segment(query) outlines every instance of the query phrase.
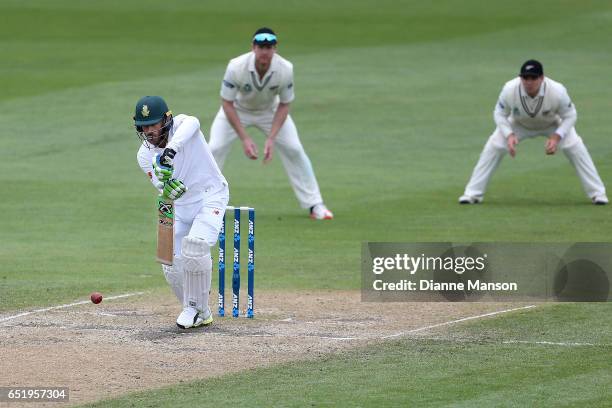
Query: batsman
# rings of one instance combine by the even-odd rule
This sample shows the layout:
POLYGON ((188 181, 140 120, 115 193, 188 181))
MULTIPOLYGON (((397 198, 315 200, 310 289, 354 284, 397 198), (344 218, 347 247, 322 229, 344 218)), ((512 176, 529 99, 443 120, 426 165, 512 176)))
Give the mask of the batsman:
POLYGON ((183 308, 176 321, 177 326, 184 329, 207 325, 214 321, 208 304, 212 273, 211 247, 217 242, 229 196, 228 184, 216 163, 200 129, 200 123, 196 117, 180 114, 174 117, 161 96, 144 96, 136 104, 134 119, 136 131, 142 143, 137 154, 138 163, 165 200, 174 204, 174 231, 172 259, 167 265, 162 265, 164 275, 183 308))

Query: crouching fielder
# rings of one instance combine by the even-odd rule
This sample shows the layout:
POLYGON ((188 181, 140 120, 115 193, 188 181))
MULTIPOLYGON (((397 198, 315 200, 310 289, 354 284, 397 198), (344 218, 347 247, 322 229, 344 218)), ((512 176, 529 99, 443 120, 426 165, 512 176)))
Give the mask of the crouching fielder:
POLYGON ((255 161, 258 156, 257 146, 245 129, 251 126, 258 128, 267 135, 264 148, 264 164, 272 160, 274 149, 277 149, 298 201, 304 209, 308 208, 312 219, 319 220, 333 220, 333 214, 324 204, 315 174, 309 158, 305 152, 298 135, 296 127, 289 113, 290 104, 294 99, 293 65, 276 53, 277 36, 271 29, 265 27, 256 31, 252 40, 252 51, 230 60, 221 87, 222 105, 214 120, 210 132, 210 147, 218 165, 222 168, 232 144, 237 138, 241 139, 245 155, 255 161))
POLYGON ((544 76, 542 64, 535 60, 528 60, 522 66, 518 77, 506 83, 502 90, 494 112, 494 117, 497 127, 488 140, 463 194, 459 199, 460 204, 473 204, 482 202, 489 180, 507 152, 514 158, 516 151, 516 147, 521 141, 538 136, 546 136, 545 154, 554 155, 560 148, 574 167, 586 194, 595 205, 604 205, 608 203, 605 188, 587 149, 574 127, 577 117, 576 110, 564 86, 544 76))
POLYGON ((229 197, 228 184, 218 167, 200 129, 198 118, 181 114, 173 117, 164 100, 158 96, 145 96, 137 102, 134 119, 137 132, 142 142, 137 155, 138 163, 160 193, 174 201, 175 212, 174 235, 174 258, 172 266, 163 265, 164 275, 183 308, 175 323, 181 328, 188 328, 211 324, 213 320, 208 304, 212 273, 211 247, 216 243, 229 197))

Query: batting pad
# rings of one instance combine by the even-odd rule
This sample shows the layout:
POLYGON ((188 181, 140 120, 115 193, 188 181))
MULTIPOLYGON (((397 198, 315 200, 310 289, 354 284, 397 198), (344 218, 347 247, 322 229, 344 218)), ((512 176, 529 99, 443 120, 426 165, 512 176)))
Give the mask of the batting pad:
MULTIPOLYGON (((180 270, 175 271, 173 266, 166 265, 162 264, 162 267, 165 278, 168 283, 181 304, 183 304, 184 297, 183 296, 183 276, 180 270)), ((178 259, 180 257, 175 257, 175 262, 179 262, 178 259)))
POLYGON ((182 256, 179 257, 179 264, 183 271, 183 276, 184 280, 183 285, 184 295, 183 307, 193 307, 202 312, 209 313, 208 302, 212 273, 212 259, 210 253, 210 248, 204 240, 188 236, 182 239, 182 256))

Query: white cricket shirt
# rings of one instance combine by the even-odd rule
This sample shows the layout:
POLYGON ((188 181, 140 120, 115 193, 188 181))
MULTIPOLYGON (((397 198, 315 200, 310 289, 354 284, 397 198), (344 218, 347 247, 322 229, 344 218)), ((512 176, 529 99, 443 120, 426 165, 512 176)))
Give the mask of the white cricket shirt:
MULTIPOLYGON (((218 188, 223 184, 227 185, 227 181, 222 174, 200 129, 200 123, 196 117, 180 114, 173 118, 173 125, 171 129, 167 146, 177 152, 174 159, 174 169, 172 177, 182 181, 189 190, 175 202, 178 206, 194 203, 201 200, 204 193, 211 188, 218 188)), ((153 184, 157 185, 158 181, 154 174, 152 165, 154 156, 163 152, 164 148, 148 148, 142 143, 137 154, 137 160, 142 170, 150 177, 153 184)))
POLYGON ((563 138, 575 124, 577 119, 577 113, 565 87, 560 83, 545 77, 538 94, 533 98, 528 95, 522 85, 520 76, 504 84, 494 111, 494 120, 505 138, 512 132, 512 125, 517 124, 529 130, 540 131, 556 127, 556 132, 563 138))
POLYGON ((234 102, 235 107, 242 110, 253 111, 276 109, 279 102, 286 103, 292 102, 294 98, 293 79, 293 64, 277 54, 273 55, 270 66, 264 77, 260 79, 255 67, 255 55, 252 51, 230 60, 222 82, 220 95, 223 99, 234 102))

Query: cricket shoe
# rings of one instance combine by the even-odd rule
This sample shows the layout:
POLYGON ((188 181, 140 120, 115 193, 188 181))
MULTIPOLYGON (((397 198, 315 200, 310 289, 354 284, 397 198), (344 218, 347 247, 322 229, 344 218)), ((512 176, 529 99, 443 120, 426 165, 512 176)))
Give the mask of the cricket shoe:
POLYGON ((458 200, 460 204, 477 204, 482 203, 483 199, 482 197, 471 196, 467 195, 462 195, 458 200))
POLYGON ((310 218, 314 220, 329 220, 333 219, 333 213, 322 203, 320 203, 310 208, 310 218))
POLYGON ((609 201, 606 195, 595 195, 597 196, 593 196, 592 199, 593 204, 598 205, 607 205, 609 201))
POLYGON ((205 319, 203 313, 192 307, 185 307, 181 313, 178 317, 176 323, 178 327, 184 329, 193 328, 201 326, 206 326, 212 324, 213 320, 212 313, 205 319))

